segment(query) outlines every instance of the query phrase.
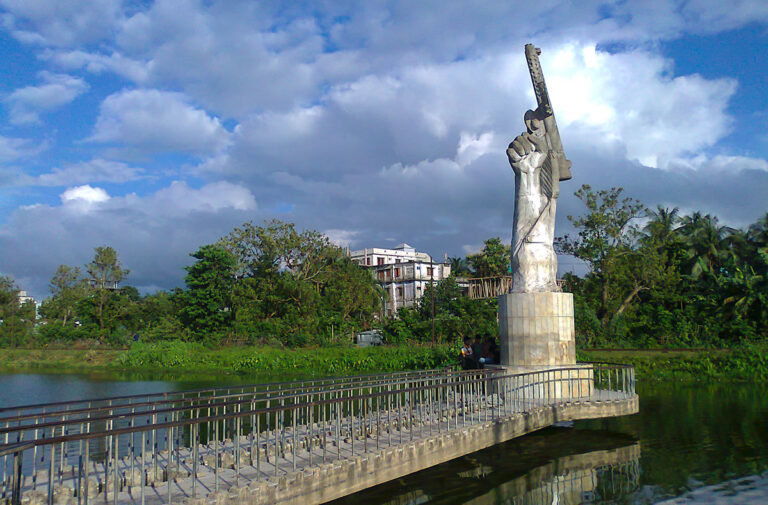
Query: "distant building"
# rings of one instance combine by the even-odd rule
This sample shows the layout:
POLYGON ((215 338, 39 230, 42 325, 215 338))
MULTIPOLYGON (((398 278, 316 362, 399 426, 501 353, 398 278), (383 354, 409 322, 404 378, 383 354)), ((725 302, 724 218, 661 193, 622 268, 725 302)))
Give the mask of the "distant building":
POLYGON ((38 311, 39 307, 38 303, 35 298, 27 294, 27 292, 23 290, 19 290, 17 295, 20 306, 30 301, 34 305, 35 311, 35 317, 38 317, 38 311))
POLYGON ((19 291, 18 292, 18 297, 19 305, 22 305, 27 302, 31 302, 37 306, 37 303, 33 296, 28 295, 26 291, 22 290, 21 290, 19 291))
POLYGON ((441 280, 450 276, 450 263, 434 262, 429 254, 417 251, 410 245, 403 243, 393 249, 379 248, 368 248, 349 252, 351 259, 360 265, 369 269, 374 277, 384 288, 387 294, 385 312, 388 317, 394 316, 399 308, 414 306, 417 300, 423 296, 427 286, 432 282, 436 283, 441 280))

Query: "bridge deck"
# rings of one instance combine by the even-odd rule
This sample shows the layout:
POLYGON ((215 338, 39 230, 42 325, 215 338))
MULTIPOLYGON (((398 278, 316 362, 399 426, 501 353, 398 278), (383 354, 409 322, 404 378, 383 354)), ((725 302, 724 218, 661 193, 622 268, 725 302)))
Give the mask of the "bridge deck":
MULTIPOLYGON (((204 504, 229 497, 233 503, 319 502, 349 493, 393 475, 407 473, 414 465, 390 462, 375 472, 361 470, 360 459, 377 458, 422 443, 437 444, 430 464, 501 441, 481 442, 445 451, 446 439, 473 430, 484 433, 526 420, 504 437, 516 436, 574 416, 572 407, 636 402, 632 368, 595 366, 587 396, 563 397, 562 381, 572 384, 566 391, 585 391, 572 386, 574 378, 549 372, 509 375, 497 372, 436 372, 353 378, 331 384, 289 383, 278 388, 215 392, 207 396, 181 395, 160 402, 146 399, 112 400, 81 408, 45 407, 46 413, 33 417, 31 409, 5 413, 6 453, 15 443, 34 442, 14 454, 18 469, 14 480, 12 456, 5 456, 2 496, 8 502, 75 504, 100 503, 131 504, 196 501, 204 504), (339 463, 358 465, 344 471, 339 463)), ((578 414, 583 417, 631 413, 631 408, 578 414)))

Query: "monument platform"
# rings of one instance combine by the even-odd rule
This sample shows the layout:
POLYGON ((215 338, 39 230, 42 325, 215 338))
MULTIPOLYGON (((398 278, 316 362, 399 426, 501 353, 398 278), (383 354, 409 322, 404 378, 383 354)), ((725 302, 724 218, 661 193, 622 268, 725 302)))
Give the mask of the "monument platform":
POLYGON ((510 366, 547 366, 572 365, 576 363, 573 297, 572 293, 554 292, 543 292, 539 293, 511 293, 500 296, 498 300, 499 332, 501 352, 501 363, 510 366))

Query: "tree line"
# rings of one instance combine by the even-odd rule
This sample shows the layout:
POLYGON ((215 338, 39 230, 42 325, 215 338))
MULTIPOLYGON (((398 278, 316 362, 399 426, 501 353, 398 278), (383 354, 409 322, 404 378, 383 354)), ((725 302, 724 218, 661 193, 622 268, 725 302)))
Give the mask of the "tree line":
MULTIPOLYGON (((32 303, 19 303, 17 286, 10 277, 0 277, 0 345, 11 346, 91 340, 110 345, 126 345, 136 339, 143 341, 173 340, 196 341, 210 345, 263 343, 296 346, 348 341, 356 331, 378 327, 388 343, 423 342, 454 342, 464 337, 497 335, 496 300, 468 300, 457 280, 463 277, 496 277, 510 274, 510 249, 498 238, 489 238, 480 253, 450 259, 452 276, 430 287, 414 307, 401 308, 395 318, 384 319, 382 308, 386 293, 367 271, 353 262, 323 234, 310 230, 298 231, 293 224, 272 220, 259 227, 250 221, 192 253, 193 263, 186 268, 185 287, 141 295, 135 287, 122 285, 128 274, 113 247, 96 247, 93 260, 82 267, 60 265, 50 281, 51 295, 41 303, 37 318, 32 303)), ((581 216, 568 216, 576 234, 557 237, 555 245, 558 252, 582 261, 585 272, 564 274, 563 289, 574 294, 577 340, 579 347, 725 346, 768 337, 768 213, 743 230, 722 226, 715 216, 698 212, 682 216, 677 208, 648 209, 638 201, 624 196, 622 188, 595 190, 585 185, 575 193, 586 208, 581 216)))
POLYGON ((60 265, 50 281, 51 295, 41 303, 36 321, 32 303, 19 304, 18 288, 10 277, 0 277, 0 345, 29 345, 86 340, 121 347, 135 340, 147 341, 170 340, 198 341, 211 345, 242 343, 265 343, 297 346, 345 339, 358 330, 370 328, 381 311, 381 289, 369 273, 350 260, 341 248, 332 244, 326 236, 312 230, 298 231, 293 224, 270 220, 261 227, 249 222, 233 230, 215 243, 203 246, 191 254, 194 262, 186 268, 185 287, 143 295, 135 287, 121 285, 129 273, 112 247, 96 247, 94 259, 83 267, 60 265))

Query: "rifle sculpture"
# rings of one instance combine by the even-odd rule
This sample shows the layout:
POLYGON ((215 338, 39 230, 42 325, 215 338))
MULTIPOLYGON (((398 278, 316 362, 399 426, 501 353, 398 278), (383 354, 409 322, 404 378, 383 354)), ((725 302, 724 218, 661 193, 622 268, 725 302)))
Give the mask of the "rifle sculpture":
POLYGON ((557 260, 553 245, 556 203, 559 192, 559 182, 571 179, 571 162, 565 158, 561 141, 539 60, 540 50, 531 44, 526 44, 525 53, 538 106, 535 111, 529 110, 523 115, 527 131, 516 137, 507 150, 509 161, 515 173, 515 203, 511 263, 512 279, 511 292, 559 292, 556 282, 557 260))

